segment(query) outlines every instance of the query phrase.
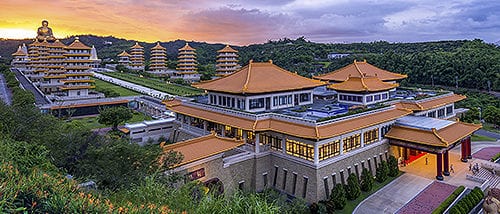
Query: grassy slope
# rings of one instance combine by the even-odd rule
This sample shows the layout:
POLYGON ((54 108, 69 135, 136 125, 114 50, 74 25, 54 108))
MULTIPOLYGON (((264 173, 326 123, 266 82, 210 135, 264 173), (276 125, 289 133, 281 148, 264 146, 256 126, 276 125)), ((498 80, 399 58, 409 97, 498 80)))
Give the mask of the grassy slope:
POLYGON ((139 77, 132 74, 112 72, 110 72, 103 74, 123 80, 151 88, 167 93, 175 95, 186 96, 193 95, 197 95, 202 93, 202 91, 188 86, 182 86, 169 83, 156 79, 149 78, 143 77, 139 77))

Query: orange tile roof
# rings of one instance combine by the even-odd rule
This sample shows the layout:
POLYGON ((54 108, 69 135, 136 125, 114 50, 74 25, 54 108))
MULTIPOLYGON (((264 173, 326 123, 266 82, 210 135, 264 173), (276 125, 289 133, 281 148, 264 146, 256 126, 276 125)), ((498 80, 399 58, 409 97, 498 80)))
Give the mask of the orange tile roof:
POLYGON ((439 130, 434 129, 430 130, 425 130, 414 128, 402 126, 393 126, 390 130, 385 136, 387 138, 405 141, 420 144, 431 146, 442 147, 446 148, 452 144, 460 140, 476 131, 481 128, 481 125, 471 124, 459 122, 455 123, 439 130))
POLYGON ((137 43, 139 42, 136 42, 135 45, 132 46, 131 49, 141 49, 144 48, 137 43))
POLYGON ((186 50, 194 51, 197 49, 195 49, 188 45, 190 44, 186 42, 185 46, 179 49, 179 51, 186 50))
POLYGON ((49 45, 52 47, 58 47, 62 48, 66 46, 66 45, 59 40, 58 39, 49 45))
POLYGON ((124 51, 116 56, 121 57, 123 56, 124 57, 130 57, 132 56, 125 51, 124 51))
POLYGON ((335 71, 313 77, 313 78, 325 81, 329 81, 342 82, 348 80, 349 76, 353 77, 372 76, 377 76, 380 80, 385 81, 398 80, 403 79, 407 77, 407 75, 395 73, 385 70, 381 69, 370 64, 365 61, 361 62, 355 61, 351 64, 346 66, 335 71))
POLYGON ((78 37, 76 37, 74 41, 72 42, 74 43, 72 43, 66 47, 64 48, 69 49, 82 49, 88 50, 92 49, 88 46, 87 46, 81 42, 80 42, 78 37))
POLYGON ((222 49, 217 51, 218 53, 222 53, 220 52, 224 53, 226 52, 237 53, 238 51, 232 48, 228 45, 227 45, 222 49))
POLYGON ((19 46, 16 52, 11 55, 14 56, 25 56, 28 54, 26 53, 22 50, 21 46, 19 46))
POLYGON ((424 102, 414 101, 400 101, 397 103, 395 103, 396 108, 408 109, 411 110, 418 111, 422 111, 440 107, 448 104, 453 103, 466 99, 466 96, 457 94, 451 94, 451 95, 423 101, 424 102))
POLYGON ((161 46, 159 42, 157 42, 156 46, 153 47, 152 50, 166 50, 166 48, 162 46, 161 46))
POLYGON ((356 130, 393 120, 411 114, 411 111, 402 109, 392 109, 354 118, 317 126, 310 126, 274 119, 268 119, 256 121, 252 119, 248 119, 197 108, 189 106, 183 105, 181 101, 177 100, 173 100, 164 102, 168 109, 174 112, 198 118, 217 123, 227 125, 245 130, 260 131, 266 131, 270 130, 295 136, 313 139, 321 139, 328 138, 344 134, 356 130))
POLYGON ((349 77, 346 81, 339 83, 333 84, 328 86, 328 88, 333 89, 338 91, 359 92, 374 92, 388 90, 395 88, 400 85, 396 83, 387 83, 382 81, 377 77, 349 77))
POLYGON ((313 80, 288 71, 273 64, 272 61, 257 63, 250 61, 250 63, 239 70, 227 76, 213 80, 193 84, 194 87, 211 91, 215 91, 240 94, 245 93, 262 93, 283 91, 303 89, 313 88, 319 86, 325 85, 325 83, 318 80, 313 80))
POLYGON ((208 135, 180 142, 164 146, 163 147, 163 151, 166 152, 173 151, 181 153, 183 157, 182 161, 176 166, 179 166, 194 162, 220 153, 231 150, 240 146, 244 144, 244 140, 237 140, 233 138, 225 138, 217 136, 213 134, 208 135))

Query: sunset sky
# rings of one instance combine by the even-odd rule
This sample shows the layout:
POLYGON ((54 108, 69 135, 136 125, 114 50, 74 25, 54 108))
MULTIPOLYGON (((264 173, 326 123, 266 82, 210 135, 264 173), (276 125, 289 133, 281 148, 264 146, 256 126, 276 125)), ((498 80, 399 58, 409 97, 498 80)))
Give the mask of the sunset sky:
POLYGON ((20 0, 0 0, 0 38, 34 38, 42 20, 47 19, 56 37, 79 34, 112 35, 117 37, 151 42, 156 41, 168 41, 178 39, 226 43, 242 45, 264 42, 285 37, 292 38, 303 36, 312 41, 321 42, 351 42, 385 40, 392 42, 405 42, 439 40, 471 39, 478 38, 490 42, 498 42, 500 37, 500 3, 496 0, 463 0, 451 1, 429 0, 383 0, 379 1, 355 0, 263 0, 253 1, 245 0, 237 1, 221 0, 217 1, 199 0, 162 0, 152 1, 130 0, 78 0, 64 1, 60 0, 42 1, 20 0))

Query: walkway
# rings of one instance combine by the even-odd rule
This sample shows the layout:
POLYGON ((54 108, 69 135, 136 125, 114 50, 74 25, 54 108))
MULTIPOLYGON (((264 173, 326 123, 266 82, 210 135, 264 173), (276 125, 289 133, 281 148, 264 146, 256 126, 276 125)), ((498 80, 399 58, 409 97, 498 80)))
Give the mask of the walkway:
POLYGON ((14 72, 17 78, 25 90, 27 90, 31 91, 34 96, 35 100, 35 103, 38 105, 50 104, 50 103, 46 97, 36 88, 35 87, 18 69, 12 68, 11 70, 14 72))
POLYGON ((500 147, 489 147, 487 148, 483 148, 473 154, 473 158, 476 158, 489 161, 489 160, 493 157, 498 153, 500 153, 500 147))
POLYGON ((430 213, 440 205, 448 196, 452 194, 457 187, 452 185, 437 181, 434 181, 431 185, 427 186, 424 190, 408 203, 397 212, 399 214, 417 214, 430 213))
POLYGON ((406 204, 423 190, 427 186, 431 184, 435 180, 414 175, 410 173, 405 173, 375 193, 370 196, 359 204, 356 208, 353 213, 365 214, 368 213, 395 213, 398 209, 402 207, 406 204))
POLYGON ((0 100, 1 100, 8 105, 11 105, 12 103, 12 95, 11 90, 8 89, 6 81, 2 74, 0 74, 0 100))

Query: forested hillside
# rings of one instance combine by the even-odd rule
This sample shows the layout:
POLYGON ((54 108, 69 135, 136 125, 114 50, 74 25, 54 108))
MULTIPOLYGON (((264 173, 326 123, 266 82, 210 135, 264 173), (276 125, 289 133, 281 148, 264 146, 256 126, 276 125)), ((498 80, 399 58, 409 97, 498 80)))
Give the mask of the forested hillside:
MULTIPOLYGON (((412 43, 390 43, 382 41, 367 43, 335 44, 313 43, 301 37, 297 39, 281 39, 277 41, 269 41, 263 44, 255 44, 247 46, 233 46, 240 53, 240 64, 245 65, 251 59, 258 61, 272 60, 276 64, 304 76, 310 76, 331 71, 351 63, 355 59, 361 60, 366 59, 370 63, 387 70, 410 75, 405 83, 452 86, 456 86, 486 90, 500 91, 500 47, 485 43, 481 40, 465 41, 467 40, 412 43), (341 53, 350 55, 339 59, 328 59, 329 53, 341 53)), ((136 41, 115 38, 110 36, 106 37, 87 35, 80 35, 80 40, 87 44, 95 46, 101 59, 110 58, 116 59, 117 54, 133 45, 136 41)), ((210 44, 203 42, 189 42, 191 46, 197 49, 199 64, 214 67, 216 56, 216 51, 223 48, 224 44, 210 44)), ((11 60, 10 54, 14 52, 19 44, 31 42, 28 40, 0 40, 0 54, 6 62, 11 60)), ((177 50, 186 43, 182 40, 166 42, 161 42, 161 45, 167 48, 167 56, 171 61, 175 61, 177 56, 177 50)), ((150 49, 156 44, 139 42, 145 49, 146 60, 150 57, 150 49)), ((69 43, 74 38, 65 38, 62 42, 69 43)), ((214 69, 201 69, 213 72, 214 69)), ((175 64, 170 63, 171 68, 175 64)))

